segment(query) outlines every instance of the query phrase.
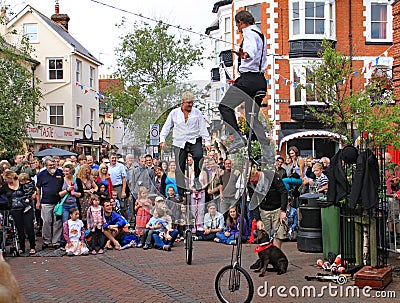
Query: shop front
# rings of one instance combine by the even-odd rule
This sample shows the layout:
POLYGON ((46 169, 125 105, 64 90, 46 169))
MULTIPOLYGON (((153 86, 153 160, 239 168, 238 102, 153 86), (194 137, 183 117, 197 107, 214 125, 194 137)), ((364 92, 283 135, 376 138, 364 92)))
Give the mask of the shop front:
POLYGON ((53 125, 43 124, 35 124, 27 129, 28 136, 29 138, 27 144, 32 147, 34 152, 35 152, 51 147, 56 147, 64 149, 69 150, 73 149, 75 139, 74 132, 74 128, 53 125))

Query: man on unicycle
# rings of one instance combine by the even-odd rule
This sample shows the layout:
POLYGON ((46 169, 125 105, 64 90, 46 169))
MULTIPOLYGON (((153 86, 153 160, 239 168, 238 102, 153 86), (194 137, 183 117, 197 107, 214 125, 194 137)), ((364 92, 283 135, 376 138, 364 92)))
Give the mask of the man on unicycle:
POLYGON ((160 149, 166 149, 166 138, 173 126, 173 148, 178 166, 176 172, 176 179, 179 195, 183 197, 185 193, 186 187, 184 173, 188 155, 190 153, 193 159, 194 165, 194 186, 196 190, 200 191, 202 186, 199 180, 199 176, 201 171, 200 164, 203 157, 202 140, 204 139, 207 152, 211 150, 210 137, 205 119, 200 111, 193 107, 194 97, 193 93, 189 92, 184 92, 181 98, 182 102, 180 107, 173 110, 169 114, 160 134, 160 149))

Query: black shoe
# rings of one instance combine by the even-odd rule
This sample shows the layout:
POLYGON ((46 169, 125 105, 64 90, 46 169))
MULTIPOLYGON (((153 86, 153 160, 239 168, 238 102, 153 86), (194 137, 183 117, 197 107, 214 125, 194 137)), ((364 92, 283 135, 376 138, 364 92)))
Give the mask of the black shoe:
POLYGON ((42 250, 49 249, 49 248, 53 248, 51 244, 47 244, 43 243, 42 248, 42 250))
POLYGON ((258 259, 255 263, 250 266, 250 269, 258 269, 260 266, 262 261, 260 260, 262 259, 258 259))
POLYGON ((194 186, 196 191, 201 191, 202 189, 202 185, 197 177, 194 181, 194 186))

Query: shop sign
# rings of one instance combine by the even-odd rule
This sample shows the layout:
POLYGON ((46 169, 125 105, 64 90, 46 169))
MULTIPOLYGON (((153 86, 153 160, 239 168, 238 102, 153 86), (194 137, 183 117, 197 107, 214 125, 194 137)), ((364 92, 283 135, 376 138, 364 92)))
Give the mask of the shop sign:
POLYGON ((73 141, 75 140, 74 133, 74 129, 70 128, 52 125, 36 124, 35 125, 27 128, 28 136, 29 136, 34 139, 43 139, 54 140, 73 141))

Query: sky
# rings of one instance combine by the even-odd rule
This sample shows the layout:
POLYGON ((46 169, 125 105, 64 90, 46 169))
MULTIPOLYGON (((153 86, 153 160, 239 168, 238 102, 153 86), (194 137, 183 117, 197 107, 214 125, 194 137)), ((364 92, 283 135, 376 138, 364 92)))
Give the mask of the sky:
MULTIPOLYGON (((152 24, 152 22, 131 14, 101 5, 90 0, 59 0, 60 12, 68 14, 70 18, 69 25, 69 32, 86 48, 104 64, 99 70, 99 75, 110 74, 114 71, 115 61, 114 49, 120 42, 119 35, 124 33, 115 26, 125 17, 128 25, 136 21, 146 21, 152 24)), ((163 20, 172 25, 178 25, 183 28, 191 27, 193 31, 204 34, 205 30, 218 16, 212 12, 213 4, 218 0, 95 0, 117 7, 126 11, 159 20, 163 20)), ((27 3, 48 17, 54 14, 55 0, 1 0, 2 4, 7 4, 14 13, 21 11, 27 3)), ((204 67, 196 67, 192 69, 191 79, 198 80, 209 80, 210 76, 211 63, 204 61, 204 67)), ((206 39, 203 44, 206 48, 205 55, 211 55, 211 39, 206 39)), ((197 41, 201 36, 184 32, 193 39, 197 41)))

